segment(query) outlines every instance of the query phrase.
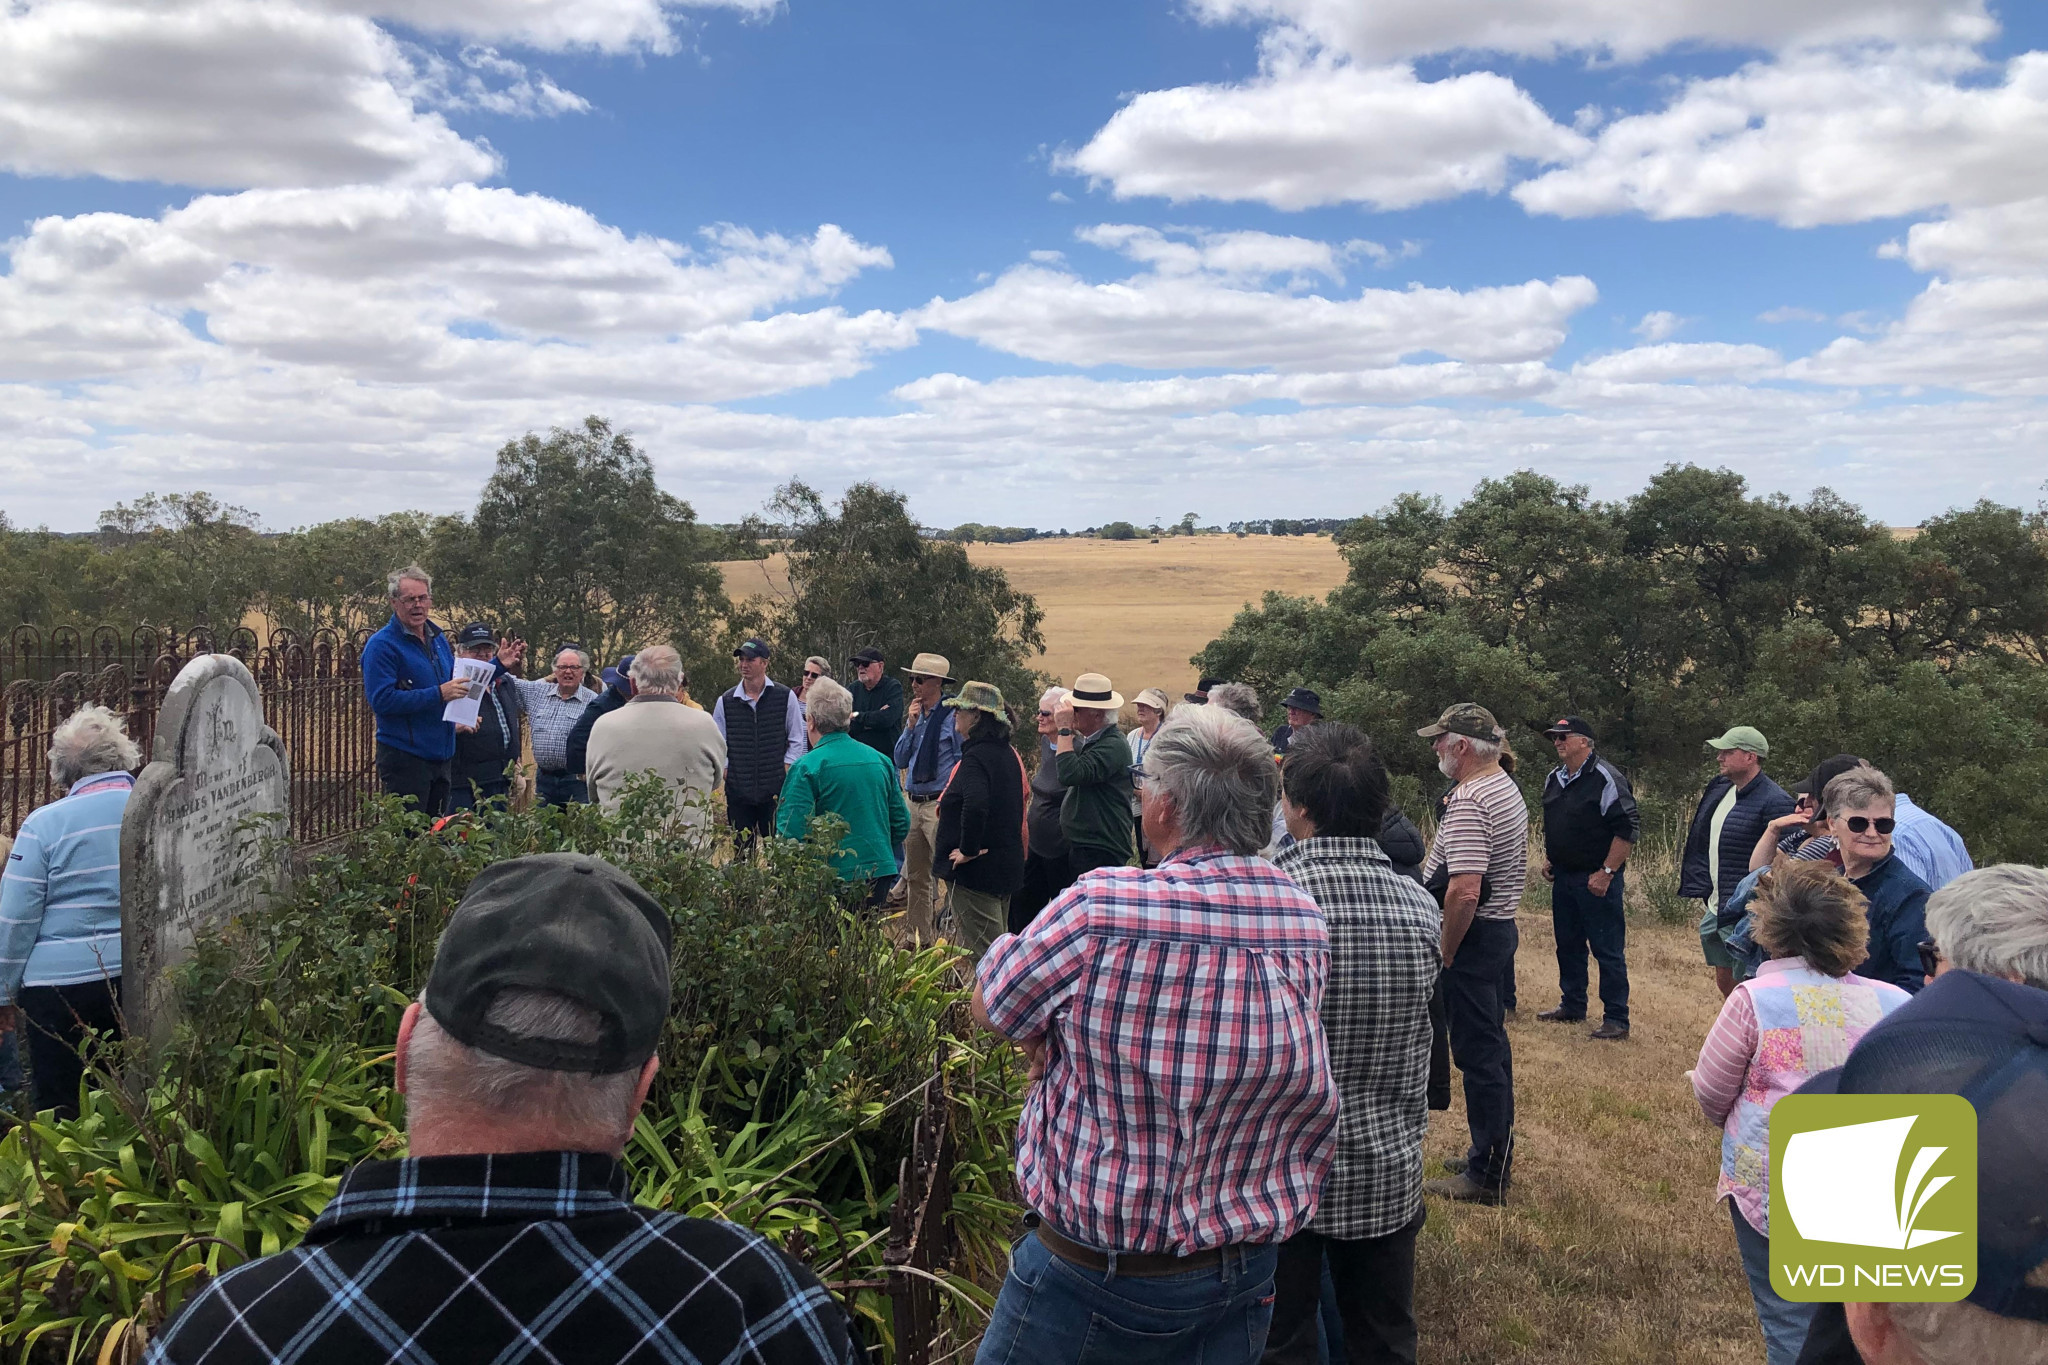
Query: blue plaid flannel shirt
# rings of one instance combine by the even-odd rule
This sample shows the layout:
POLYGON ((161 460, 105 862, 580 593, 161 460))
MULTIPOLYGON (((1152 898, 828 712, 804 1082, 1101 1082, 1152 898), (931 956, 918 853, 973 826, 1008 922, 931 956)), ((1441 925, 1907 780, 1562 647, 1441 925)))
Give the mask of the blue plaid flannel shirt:
POLYGON ((759 1362, 763 1365, 854 1365, 847 1318, 816 1278, 758 1234, 728 1223, 697 1219, 630 1204, 618 1161, 589 1153, 541 1152, 494 1156, 449 1156, 366 1162, 352 1169, 301 1245, 226 1273, 190 1300, 151 1345, 149 1365, 211 1365, 391 1362, 759 1362))

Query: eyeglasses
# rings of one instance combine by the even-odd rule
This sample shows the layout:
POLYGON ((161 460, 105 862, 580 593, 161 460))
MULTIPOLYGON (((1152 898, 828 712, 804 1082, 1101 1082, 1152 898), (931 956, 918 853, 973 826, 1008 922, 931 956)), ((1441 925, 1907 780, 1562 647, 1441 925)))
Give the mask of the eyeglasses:
POLYGON ((1862 834, 1874 827, 1878 834, 1887 836, 1893 833, 1896 822, 1893 817, 1879 817, 1849 816, 1842 821, 1852 833, 1862 834))
POLYGON ((821 673, 811 670, 805 670, 802 675, 803 679, 807 681, 814 681, 823 676, 821 673))
POLYGON ((1148 777, 1149 775, 1144 765, 1141 763, 1131 765, 1129 772, 1130 776, 1136 779, 1142 780, 1148 777))
POLYGON ((1053 711, 1040 709, 1037 713, 1038 717, 1042 719, 1051 719, 1054 715, 1053 711))
POLYGON ((1916 947, 1923 974, 1930 977, 1936 974, 1944 958, 1937 944, 1932 939, 1919 941, 1916 947))
POLYGON ((432 603, 431 593, 423 593, 400 596, 394 600, 402 605, 418 605, 432 603))

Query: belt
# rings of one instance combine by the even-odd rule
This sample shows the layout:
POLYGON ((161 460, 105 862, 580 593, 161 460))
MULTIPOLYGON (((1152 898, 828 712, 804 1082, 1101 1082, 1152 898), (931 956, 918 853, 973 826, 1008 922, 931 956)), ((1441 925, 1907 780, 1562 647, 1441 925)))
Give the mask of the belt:
POLYGON ((1197 1251, 1184 1256, 1167 1253, 1105 1252, 1079 1244, 1058 1231, 1036 1214, 1028 1216, 1043 1246, 1064 1260, 1089 1270, 1137 1278, 1156 1278, 1219 1268, 1229 1247, 1197 1251))
POLYGON ((941 799, 943 793, 933 793, 921 795, 912 794, 907 797, 910 802, 920 804, 932 802, 941 799))

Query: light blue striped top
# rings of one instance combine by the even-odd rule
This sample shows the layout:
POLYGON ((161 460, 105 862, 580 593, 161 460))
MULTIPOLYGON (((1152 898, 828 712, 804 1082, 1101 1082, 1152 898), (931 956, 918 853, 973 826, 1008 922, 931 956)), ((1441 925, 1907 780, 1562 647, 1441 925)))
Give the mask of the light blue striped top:
POLYGON ((90 775, 76 782, 64 798, 35 810, 24 820, 0 877, 0 1005, 15 1004, 21 987, 78 984, 121 973, 120 833, 123 813, 133 789, 133 778, 123 771, 90 775))

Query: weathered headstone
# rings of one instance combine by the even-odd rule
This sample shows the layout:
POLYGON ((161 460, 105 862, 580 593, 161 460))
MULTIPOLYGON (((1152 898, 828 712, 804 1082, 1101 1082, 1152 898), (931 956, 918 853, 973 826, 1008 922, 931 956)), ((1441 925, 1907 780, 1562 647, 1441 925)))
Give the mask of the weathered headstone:
POLYGON ((198 932, 255 907, 267 884, 282 880, 283 860, 265 844, 288 828, 289 765, 281 739, 264 724, 260 692, 248 668, 230 654, 199 655, 180 671, 161 704, 151 760, 140 774, 124 815, 121 836, 123 915, 123 1004, 127 1031, 157 1047, 168 1038, 177 1016, 167 972, 188 957, 198 932))

